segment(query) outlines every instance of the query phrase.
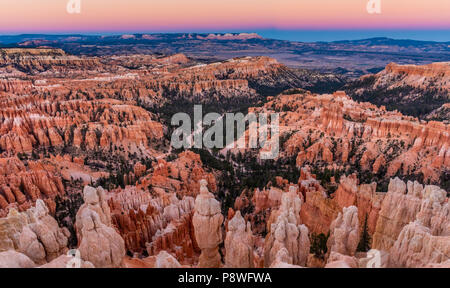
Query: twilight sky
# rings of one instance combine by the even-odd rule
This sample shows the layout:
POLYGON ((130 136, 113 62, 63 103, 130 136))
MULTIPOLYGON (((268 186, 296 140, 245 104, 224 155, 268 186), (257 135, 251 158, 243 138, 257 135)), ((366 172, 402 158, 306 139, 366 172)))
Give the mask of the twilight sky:
POLYGON ((0 34, 30 33, 89 32, 126 32, 209 31, 275 29, 285 30, 306 29, 411 29, 450 30, 450 0, 381 0, 382 13, 378 15, 368 14, 366 10, 367 0, 81 0, 81 14, 69 14, 65 11, 68 0, 0 0, 0 34))

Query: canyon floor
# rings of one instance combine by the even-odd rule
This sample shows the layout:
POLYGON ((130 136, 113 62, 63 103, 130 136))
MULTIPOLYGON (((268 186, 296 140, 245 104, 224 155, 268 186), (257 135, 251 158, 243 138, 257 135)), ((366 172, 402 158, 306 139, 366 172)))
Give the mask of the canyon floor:
MULTIPOLYGON (((105 39, 100 45, 88 36, 77 39, 21 39, 21 43, 0 49, 0 267, 68 267, 127 268, 225 267, 236 268, 291 267, 360 268, 415 267, 450 267, 450 131, 449 122, 450 68, 448 46, 432 43, 416 43, 415 57, 406 55, 401 45, 397 46, 400 62, 409 56, 407 63, 373 63, 384 66, 372 71, 338 73, 336 69, 312 69, 317 63, 298 68, 257 51, 262 39, 251 35, 191 35, 189 39, 157 39, 150 35, 105 39), (262 160, 259 153, 265 149, 231 146, 221 149, 176 149, 171 147, 172 115, 182 111, 192 116, 194 104, 201 104, 205 112, 279 113, 279 153, 275 159, 262 160), (210 41, 232 50, 239 46, 253 46, 254 52, 230 57, 224 51, 211 58, 210 41), (201 46, 210 55, 188 53, 185 41, 201 46), (156 53, 132 41, 157 41, 156 53), (415 62, 422 49, 428 49, 428 54, 415 62), (104 48, 115 41, 120 41, 111 48, 104 48), (127 45, 136 48, 125 53, 127 45), (169 41, 171 49, 163 49, 169 41)), ((236 138, 250 139, 251 130, 247 129, 236 138)), ((363 50, 378 49, 368 42, 363 50)), ((333 43, 341 49, 349 43, 333 43)))

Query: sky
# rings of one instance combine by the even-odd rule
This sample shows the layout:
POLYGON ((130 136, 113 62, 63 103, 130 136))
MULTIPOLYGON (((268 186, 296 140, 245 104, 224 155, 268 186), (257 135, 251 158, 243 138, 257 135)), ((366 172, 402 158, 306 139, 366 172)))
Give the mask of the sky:
POLYGON ((449 36, 450 26, 450 0, 381 0, 381 14, 368 14, 366 7, 368 0, 79 0, 81 4, 81 14, 68 14, 66 7, 69 0, 0 0, 0 34, 39 33, 98 33, 131 32, 171 32, 258 31, 280 37, 293 38, 294 34, 288 35, 290 31, 328 31, 333 30, 354 31, 408 31, 446 31, 443 37, 449 36))

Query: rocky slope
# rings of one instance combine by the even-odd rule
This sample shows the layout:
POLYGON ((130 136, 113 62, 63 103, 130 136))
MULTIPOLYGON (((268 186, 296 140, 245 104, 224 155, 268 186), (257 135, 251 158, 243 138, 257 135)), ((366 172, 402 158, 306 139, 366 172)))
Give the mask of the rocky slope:
POLYGON ((439 111, 444 109, 443 107, 450 102, 450 62, 441 62, 421 66, 413 65, 399 65, 391 62, 383 71, 373 75, 367 75, 346 86, 346 90, 355 100, 366 101, 379 105, 384 105, 389 109, 397 109, 406 114, 438 120, 450 120, 445 113, 439 111), (433 112, 436 108, 437 112, 433 112))
MULTIPOLYGON (((355 173, 362 184, 369 184, 374 181, 383 185, 376 191, 386 191, 388 178, 398 175, 413 179, 439 184, 448 170, 450 162, 449 137, 449 125, 436 121, 424 122, 397 112, 390 112, 369 103, 359 103, 354 101, 343 92, 319 95, 301 91, 300 94, 282 95, 272 98, 260 108, 250 109, 256 113, 280 113, 280 159, 294 159, 297 167, 309 165, 319 173, 320 180, 330 183, 330 176, 355 173)), ((239 149, 227 147, 221 153, 238 153, 239 149)))

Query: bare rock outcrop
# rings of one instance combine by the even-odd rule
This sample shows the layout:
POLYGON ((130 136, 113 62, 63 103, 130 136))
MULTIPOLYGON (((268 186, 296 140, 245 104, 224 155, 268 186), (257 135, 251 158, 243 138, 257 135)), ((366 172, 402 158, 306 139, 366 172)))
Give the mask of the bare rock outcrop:
POLYGON ((432 235, 450 235, 449 210, 448 198, 446 196, 446 191, 436 186, 430 185, 424 186, 418 183, 409 181, 406 184, 396 177, 390 181, 387 193, 382 203, 379 217, 373 239, 373 248, 381 250, 388 251, 394 244, 404 227, 417 219, 422 225, 429 228, 432 235))
POLYGON ((280 250, 286 249, 288 257, 281 257, 288 264, 303 266, 305 266, 308 258, 310 247, 309 233, 308 228, 304 225, 300 225, 300 221, 301 199, 299 198, 295 187, 291 187, 288 193, 284 193, 282 197, 280 209, 272 212, 271 218, 273 219, 272 215, 276 215, 276 219, 270 226, 269 232, 266 238, 264 246, 264 263, 265 267, 270 267, 276 259, 280 259, 280 250))
POLYGON ((390 262, 390 254, 387 252, 374 249, 370 249, 366 254, 365 257, 361 258, 358 259, 360 268, 388 268, 390 265, 389 260, 390 262))
POLYGON ((222 241, 222 233, 221 228, 223 220, 223 216, 221 213, 220 203, 215 199, 213 194, 208 191, 206 180, 200 180, 200 192, 195 201, 195 212, 193 218, 193 222, 195 235, 198 245, 201 249, 201 253, 198 266, 202 268, 212 268, 221 266, 221 258, 217 248, 222 241))
POLYGON ((359 231, 358 208, 354 206, 343 208, 343 212, 338 214, 338 216, 331 225, 330 230, 330 236, 327 242, 327 245, 329 253, 335 252, 344 255, 354 256, 358 245, 360 236, 359 231))
POLYGON ((76 227, 81 227, 81 234, 82 236, 80 245, 78 249, 83 260, 91 262, 96 268, 116 268, 121 267, 122 262, 126 252, 124 241, 115 229, 104 224, 98 213, 93 210, 85 209, 79 216, 77 223, 78 225, 80 220, 82 225, 76 227))
POLYGON ((24 227, 19 237, 18 251, 23 253, 32 259, 35 263, 40 264, 53 260, 63 253, 67 252, 68 238, 70 234, 67 228, 60 228, 56 220, 49 215, 49 210, 43 201, 39 199, 36 203, 36 206, 27 211, 31 219, 30 224, 24 227))
POLYGON ((354 257, 346 255, 341 254, 337 252, 332 251, 325 266, 325 268, 358 268, 358 260, 354 257))
POLYGON ((81 218, 85 210, 90 210, 96 212, 99 217, 101 222, 107 226, 111 226, 112 224, 110 208, 107 201, 106 197, 106 193, 102 187, 94 188, 89 186, 85 186, 83 190, 83 195, 84 203, 79 209, 76 216, 76 228, 78 240, 81 240, 82 236, 82 223, 81 218))
POLYGON ((0 268, 34 268, 36 265, 30 258, 23 254, 13 250, 7 250, 9 251, 0 252, 0 268))
POLYGON ((95 268, 93 264, 80 258, 76 258, 70 255, 68 255, 64 254, 55 259, 48 263, 38 267, 41 268, 95 268))
POLYGON ((226 253, 225 258, 225 266, 229 268, 253 268, 254 266, 253 260, 254 246, 254 241, 250 224, 250 222, 246 223, 244 219, 241 215, 240 211, 237 211, 233 218, 228 222, 228 231, 226 235, 225 244, 225 249, 226 253))
POLYGON ((19 212, 15 209, 10 209, 7 217, 0 218, 0 251, 17 250, 19 246, 19 238, 21 233, 23 229, 29 222, 27 214, 24 212, 19 212))
POLYGON ((170 254, 165 251, 160 251, 160 253, 156 256, 155 267, 156 268, 181 268, 181 266, 177 259, 170 254))
POLYGON ((376 193, 376 183, 358 185, 356 174, 353 174, 349 176, 342 176, 338 188, 335 193, 333 198, 341 208, 352 206, 356 206, 358 209, 359 223, 364 223, 367 216, 368 232, 372 235, 375 231, 376 225, 381 207, 381 205, 384 195, 380 195, 381 193, 376 193))
POLYGON ((393 267, 414 267, 416 268, 425 267, 432 264, 439 264, 447 262, 450 260, 450 236, 435 236, 432 234, 430 229, 420 224, 418 220, 405 226, 402 230, 397 240, 394 244, 390 251, 390 265, 393 267))

